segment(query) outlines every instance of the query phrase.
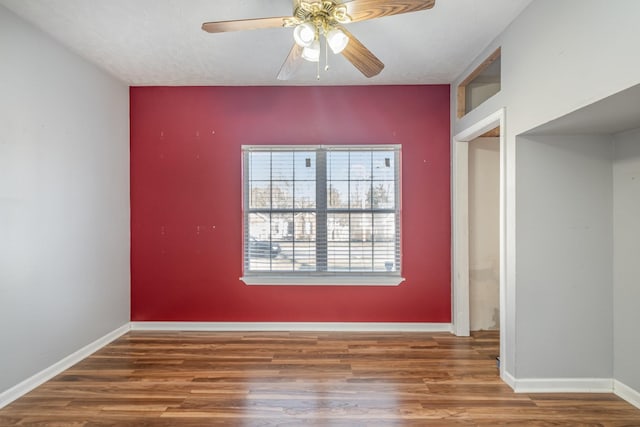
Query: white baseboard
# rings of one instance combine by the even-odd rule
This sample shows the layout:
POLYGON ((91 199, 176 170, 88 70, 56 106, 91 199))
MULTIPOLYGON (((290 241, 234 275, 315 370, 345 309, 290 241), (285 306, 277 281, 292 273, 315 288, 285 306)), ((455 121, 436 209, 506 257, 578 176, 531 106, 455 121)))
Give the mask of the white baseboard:
POLYGON ((512 387, 516 393, 571 393, 575 392, 584 393, 613 393, 613 380, 609 378, 532 378, 518 379, 511 377, 513 381, 512 387))
POLYGON ((501 379, 515 391, 516 387, 516 380, 510 373, 505 370, 502 370, 501 375, 501 379))
POLYGON ((0 393, 0 409, 67 369, 131 330, 148 331, 322 331, 357 332, 452 332, 452 323, 414 323, 346 322, 342 323, 332 322, 129 322, 80 349, 7 390, 0 393))
MULTIPOLYGON (((368 322, 130 322, 107 334, 52 365, 0 394, 0 409, 47 381, 131 330, 146 331, 255 331, 370 332, 452 332, 452 325, 448 323, 390 323, 368 322)), ((517 379, 504 369, 500 378, 518 393, 554 393, 571 392, 594 393, 613 393, 640 409, 640 393, 620 381, 603 378, 540 378, 517 379)))
POLYGON ((640 392, 617 380, 604 378, 557 378, 535 379, 517 379, 505 371, 502 376, 502 380, 512 388, 517 393, 570 393, 574 392, 583 393, 613 393, 637 408, 640 408, 640 392))
POLYGON ((384 322, 131 322, 131 330, 146 331, 256 331, 260 332, 275 331, 333 332, 452 332, 452 323, 406 323, 384 322))
POLYGON ((638 408, 640 408, 640 392, 633 389, 620 381, 614 380, 613 385, 613 391, 616 395, 638 408))
POLYGON ((124 325, 89 344, 21 382, 0 394, 0 409, 72 366, 119 337, 130 331, 130 323, 124 325))

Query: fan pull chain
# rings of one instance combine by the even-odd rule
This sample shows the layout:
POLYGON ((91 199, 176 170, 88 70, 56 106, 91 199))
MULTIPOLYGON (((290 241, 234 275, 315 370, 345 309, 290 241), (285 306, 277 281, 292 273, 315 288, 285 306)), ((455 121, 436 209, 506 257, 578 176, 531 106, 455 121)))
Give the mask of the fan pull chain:
POLYGON ((329 57, 328 53, 329 49, 328 40, 325 35, 325 65, 324 70, 327 71, 329 70, 329 57))

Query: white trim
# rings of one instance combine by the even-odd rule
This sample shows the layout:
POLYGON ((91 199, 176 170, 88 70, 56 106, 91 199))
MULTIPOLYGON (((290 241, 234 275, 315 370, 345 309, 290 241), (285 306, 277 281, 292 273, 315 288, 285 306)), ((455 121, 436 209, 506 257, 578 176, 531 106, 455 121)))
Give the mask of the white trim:
POLYGON ((259 152, 282 151, 312 151, 316 150, 337 151, 400 151, 402 148, 402 144, 366 144, 344 145, 327 145, 323 144, 317 145, 294 145, 278 144, 276 145, 241 145, 242 151, 259 152))
POLYGON ((516 247, 508 243, 515 240, 515 228, 507 231, 507 162, 506 139, 506 109, 502 108, 465 129, 454 136, 452 142, 452 274, 453 281, 452 314, 455 335, 468 336, 470 319, 469 306, 469 283, 468 248, 469 244, 468 225, 468 143, 495 127, 500 127, 499 145, 500 149, 500 205, 499 209, 500 277, 500 376, 505 377, 508 360, 512 360, 507 353, 508 350, 515 356, 515 342, 507 342, 506 336, 507 298, 507 267, 507 246, 516 247))
POLYGON ((458 141, 454 139, 452 149, 452 187, 453 193, 451 198, 452 202, 452 276, 453 280, 452 313, 455 335, 460 336, 470 336, 469 265, 469 229, 468 202, 469 198, 468 189, 468 141, 458 141))
POLYGON ((613 393, 613 380, 609 378, 532 378, 524 379, 515 379, 514 390, 517 393, 570 393, 574 392, 587 393, 613 393))
MULTIPOLYGON (((129 322, 89 344, 0 394, 0 409, 4 407, 92 354, 131 330, 138 331, 274 331, 383 332, 453 332, 451 323, 412 323, 350 322, 185 322, 129 322)), ((613 393, 640 409, 640 393, 623 383, 614 379, 588 378, 517 379, 501 367, 501 379, 517 393, 554 393, 571 392, 594 393, 613 393)))
MULTIPOLYGON (((497 117, 500 128, 499 147, 499 160, 500 164, 499 181, 499 261, 499 278, 500 334, 499 351, 501 356, 500 374, 504 373, 507 365, 507 360, 509 357, 507 354, 507 320, 508 310, 507 289, 511 288, 515 289, 515 282, 512 287, 508 282, 508 277, 507 272, 510 267, 507 263, 508 248, 515 248, 515 246, 509 244, 509 239, 515 240, 515 227, 510 230, 507 220, 507 206, 508 194, 507 190, 508 175, 507 171, 508 167, 506 137, 506 112, 504 108, 497 113, 497 117)), ((509 343, 513 352, 515 361, 515 341, 509 343)), ((515 324, 515 317, 513 321, 515 324)))
POLYGON ((350 286, 354 285, 361 286, 398 286, 405 278, 398 276, 369 276, 365 275, 361 276, 321 276, 305 275, 307 276, 293 275, 289 276, 285 275, 281 275, 277 276, 273 275, 252 275, 239 278, 247 285, 314 285, 337 286, 350 286))
POLYGON ((516 385, 516 380, 510 373, 506 371, 501 368, 500 376, 503 381, 508 385, 515 391, 516 385))
POLYGON ((265 332, 270 331, 341 332, 446 332, 451 333, 453 326, 449 323, 428 323, 364 322, 131 322, 131 330, 138 331, 249 331, 265 332))
MULTIPOLYGON (((501 108, 501 109, 482 119, 458 133, 454 137, 455 140, 468 142, 482 135, 498 126, 503 124, 505 108, 501 108)), ((501 129, 501 134, 503 133, 501 129)))
POLYGON ((17 399, 79 362, 103 347, 126 333, 130 330, 130 322, 122 326, 87 345, 78 350, 21 382, 5 391, 0 394, 0 409, 17 399))
POLYGON ((617 380, 613 380, 613 391, 615 394, 629 403, 640 409, 640 391, 635 390, 623 383, 617 380))

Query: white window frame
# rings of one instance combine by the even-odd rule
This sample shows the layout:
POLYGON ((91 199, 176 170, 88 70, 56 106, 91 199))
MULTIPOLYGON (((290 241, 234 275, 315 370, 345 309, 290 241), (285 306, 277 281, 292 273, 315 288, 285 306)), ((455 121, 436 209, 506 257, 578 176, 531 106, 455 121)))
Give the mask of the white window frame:
POLYGON ((341 286, 396 286, 405 280, 401 275, 402 266, 401 243, 401 144, 373 144, 369 145, 242 145, 243 176, 242 178, 243 200, 242 212, 243 216, 243 276, 239 279, 248 285, 318 285, 341 286), (248 169, 247 153, 258 151, 266 152, 283 151, 315 151, 317 156, 317 162, 325 162, 321 167, 325 174, 317 188, 316 197, 317 221, 321 221, 326 217, 328 210, 326 201, 318 204, 318 199, 326 199, 326 157, 326 153, 333 150, 340 151, 394 151, 396 172, 395 179, 395 216, 396 226, 398 230, 396 246, 398 252, 396 258, 400 262, 396 272, 355 272, 343 273, 322 271, 304 272, 285 272, 281 271, 251 272, 246 271, 245 251, 247 247, 248 233, 249 202, 248 187, 245 173, 248 169))

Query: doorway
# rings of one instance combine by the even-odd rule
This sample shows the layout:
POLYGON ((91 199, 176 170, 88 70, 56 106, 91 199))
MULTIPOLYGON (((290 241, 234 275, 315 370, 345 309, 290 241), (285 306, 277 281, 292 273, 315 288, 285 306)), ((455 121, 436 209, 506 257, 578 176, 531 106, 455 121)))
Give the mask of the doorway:
POLYGON ((468 143, 468 197, 469 239, 469 295, 470 331, 499 330, 500 311, 499 302, 500 267, 499 252, 499 183, 500 161, 499 127, 494 129, 468 143))
MULTIPOLYGON (((505 205, 505 179, 506 163, 504 127, 505 113, 503 109, 472 125, 455 136, 452 143, 452 210, 453 214, 452 229, 452 237, 453 261, 452 266, 453 288, 452 308, 454 333, 459 336, 469 336, 471 328, 471 303, 470 280, 476 280, 478 276, 471 278, 471 274, 476 275, 480 272, 471 270, 491 270, 491 274, 497 269, 498 292, 499 296, 498 313, 505 313, 506 298, 505 287, 505 205), (480 137, 497 138, 498 188, 498 223, 497 228, 498 256, 496 265, 470 265, 470 251, 473 235, 470 231, 470 188, 469 184, 470 174, 470 144, 480 137)), ((504 315, 498 315, 496 325, 500 331, 500 355, 505 355, 505 332, 504 315)), ((500 373, 502 378, 505 365, 501 356, 500 373)), ((473 169, 472 174, 478 172, 473 169)), ((494 146, 497 141, 493 139, 494 146)), ((472 151, 471 156, 476 156, 472 151)), ((479 146, 474 146, 474 150, 479 146)))

